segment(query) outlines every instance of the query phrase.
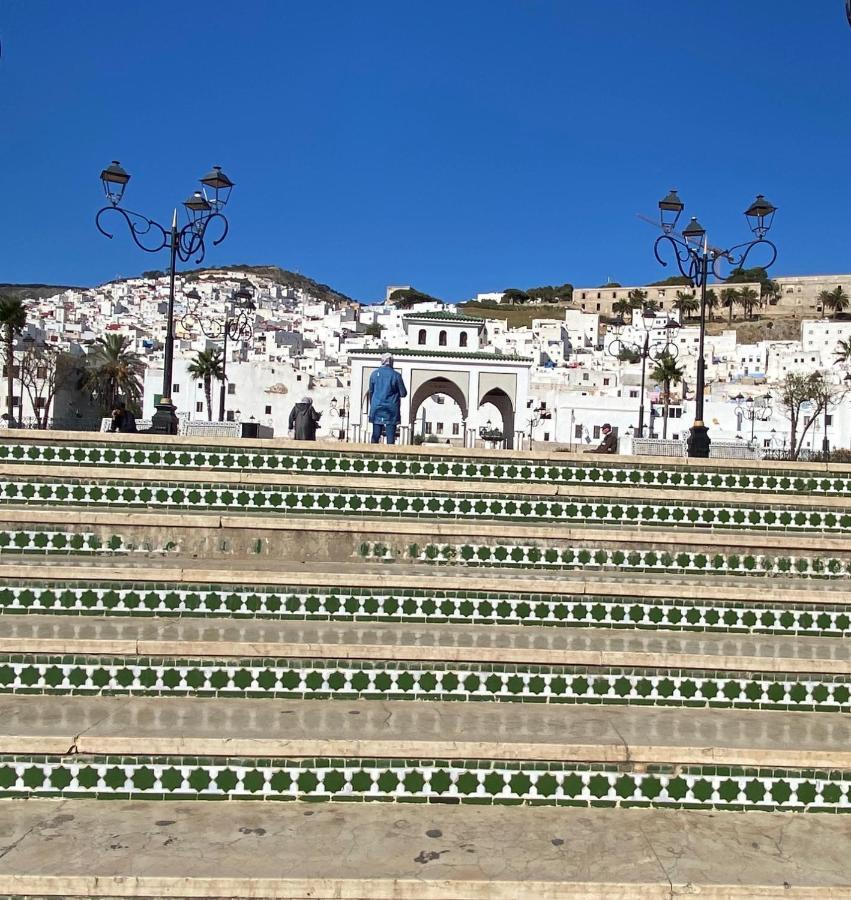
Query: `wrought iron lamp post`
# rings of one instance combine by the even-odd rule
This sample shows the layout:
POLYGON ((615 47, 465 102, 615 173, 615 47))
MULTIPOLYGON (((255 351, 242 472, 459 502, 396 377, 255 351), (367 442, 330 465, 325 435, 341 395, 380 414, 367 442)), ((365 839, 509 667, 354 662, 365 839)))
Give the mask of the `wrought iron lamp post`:
POLYGON ((672 189, 658 204, 663 234, 658 237, 654 245, 655 258, 663 266, 668 266, 659 252, 668 245, 672 251, 679 270, 693 288, 700 288, 699 342, 695 396, 695 419, 687 441, 688 456, 708 458, 711 443, 704 420, 706 296, 708 278, 713 276, 720 281, 726 280, 718 268, 724 262, 734 269, 743 267, 753 248, 764 244, 771 256, 763 268, 768 269, 776 259, 777 249, 766 237, 777 209, 761 194, 744 212, 755 239, 724 249, 709 246, 705 229, 694 216, 680 234, 675 230, 684 206, 676 191, 672 189))
POLYGON ((751 428, 750 443, 753 444, 755 437, 755 421, 765 422, 770 420, 773 414, 773 410, 771 404, 772 397, 769 392, 761 398, 745 397, 740 393, 734 399, 736 402, 736 411, 749 420, 751 424, 751 428))
POLYGON ((340 420, 340 441, 346 441, 348 432, 347 425, 349 417, 349 399, 347 395, 344 395, 342 404, 339 404, 336 397, 332 397, 330 403, 330 407, 332 414, 338 416, 340 420))
MULTIPOLYGON (((197 327, 208 338, 222 341, 222 373, 219 396, 219 422, 225 421, 228 350, 228 341, 248 341, 254 334, 254 320, 256 309, 251 292, 244 283, 225 304, 224 317, 205 316, 196 306, 187 310, 181 320, 186 329, 192 331, 197 327)), ((186 298, 197 303, 201 298, 197 291, 193 289, 185 294, 186 298)))
POLYGON ((608 344, 608 354, 622 360, 626 357, 640 357, 642 365, 641 374, 639 416, 637 431, 638 437, 644 436, 646 365, 648 358, 656 362, 667 356, 676 358, 679 350, 673 340, 676 330, 681 327, 676 320, 668 318, 664 325, 657 325, 657 312, 650 307, 645 307, 642 312, 641 322, 644 333, 643 339, 635 342, 623 339, 625 324, 621 317, 611 326, 616 338, 608 344))
POLYGON ((228 222, 222 213, 234 184, 217 165, 200 180, 202 189, 193 193, 183 204, 189 221, 182 228, 178 228, 177 208, 173 212, 171 227, 165 227, 149 218, 120 206, 130 176, 116 160, 100 173, 108 205, 99 210, 96 217, 96 226, 101 233, 110 239, 114 236, 102 227, 101 220, 106 213, 117 212, 124 217, 132 239, 145 252, 156 253, 168 247, 170 253, 169 270, 169 291, 162 394, 152 421, 151 432, 176 434, 178 422, 171 396, 173 368, 174 332, 174 296, 176 265, 178 259, 185 263, 194 256, 196 263, 202 263, 206 250, 205 238, 208 226, 217 219, 222 225, 221 235, 211 243, 218 246, 227 235, 228 222))

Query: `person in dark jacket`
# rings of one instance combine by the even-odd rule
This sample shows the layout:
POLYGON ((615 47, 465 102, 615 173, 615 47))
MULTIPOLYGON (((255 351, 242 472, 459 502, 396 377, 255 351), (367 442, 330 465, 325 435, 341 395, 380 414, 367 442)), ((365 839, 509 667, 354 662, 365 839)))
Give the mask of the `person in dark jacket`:
POLYGON ((317 429, 321 414, 314 409, 311 397, 304 397, 300 402, 296 403, 290 414, 288 427, 293 433, 293 439, 298 440, 315 441, 317 429))
POLYGON ((602 426, 602 433, 603 437, 600 443, 596 448, 586 451, 589 453, 612 454, 617 453, 617 438, 610 424, 607 423, 602 426))
POLYGON ((401 399, 408 395, 401 374, 393 368, 393 357, 386 353, 382 358, 380 367, 371 373, 368 390, 369 406, 369 422, 373 425, 370 443, 379 443, 383 431, 387 444, 395 444, 400 417, 401 399))
POLYGON ((129 433, 137 433, 137 428, 135 418, 132 413, 128 411, 123 403, 119 402, 115 406, 112 411, 112 420, 109 427, 110 432, 129 433))

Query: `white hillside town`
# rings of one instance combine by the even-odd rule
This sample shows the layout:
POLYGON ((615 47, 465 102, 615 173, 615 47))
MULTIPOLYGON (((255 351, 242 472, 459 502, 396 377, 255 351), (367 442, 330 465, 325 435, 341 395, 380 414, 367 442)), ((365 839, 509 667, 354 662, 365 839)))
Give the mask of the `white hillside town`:
MULTIPOLYGON (((394 285, 379 303, 362 304, 304 286, 291 287, 251 270, 223 268, 177 275, 172 399, 183 427, 205 423, 257 424, 254 434, 286 437, 291 407, 308 396, 321 414, 318 440, 367 440, 366 385, 382 354, 390 353, 409 390, 402 409, 399 443, 435 442, 456 447, 488 446, 521 449, 589 450, 599 444, 603 424, 612 424, 622 453, 661 452, 659 441, 683 442, 693 421, 699 331, 696 316, 676 296, 691 289, 668 285, 576 287, 571 298, 536 319, 532 302, 525 326, 511 327, 487 309, 499 309, 502 292, 482 292, 475 307, 458 307, 435 300, 404 304, 389 294, 411 289, 394 285), (204 380, 189 373, 199 352, 223 350, 223 326, 237 309, 248 311, 246 328, 227 342, 225 381, 212 380, 209 405, 204 380), (666 393, 656 368, 662 354, 674 359, 679 372, 666 393), (641 291, 651 309, 637 308, 623 316, 623 303, 634 291, 641 291), (239 305, 236 293, 251 300, 239 305)), ((770 451, 782 452, 790 442, 790 420, 781 400, 782 382, 789 373, 821 373, 835 389, 830 404, 813 419, 806 403, 797 427, 803 452, 851 447, 851 360, 838 352, 851 343, 851 319, 821 307, 819 297, 840 287, 851 293, 851 275, 777 276, 775 296, 760 296, 760 284, 734 286, 755 291, 754 322, 746 322, 744 310, 716 304, 705 340, 705 419, 713 444, 733 455, 758 457, 770 451), (761 326, 755 343, 743 342, 751 324, 761 326)), ((16 344, 12 402, 18 422, 31 427, 97 427, 103 414, 86 396, 79 375, 99 338, 119 334, 144 364, 138 427, 151 419, 162 390, 168 278, 157 274, 25 300, 27 324, 16 344), (25 356, 33 346, 60 351, 64 360, 53 389, 40 391, 25 383, 25 356)))

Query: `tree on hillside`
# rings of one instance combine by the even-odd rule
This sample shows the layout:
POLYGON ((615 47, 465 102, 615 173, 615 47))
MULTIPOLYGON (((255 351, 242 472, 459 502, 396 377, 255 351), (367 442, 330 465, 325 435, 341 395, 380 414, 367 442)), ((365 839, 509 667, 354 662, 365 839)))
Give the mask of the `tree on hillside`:
POLYGON ((511 305, 522 304, 528 302, 530 298, 528 293, 522 290, 515 288, 508 288, 504 290, 501 302, 513 304, 511 305))
POLYGON ((841 286, 837 286, 834 290, 830 291, 825 290, 820 292, 817 298, 818 302, 820 302, 825 313, 829 310, 833 310, 833 318, 837 318, 839 314, 845 311, 849 304, 849 298, 841 286))
POLYGON ((403 309, 409 309, 415 304, 427 302, 443 302, 436 298, 413 288, 403 288, 392 291, 388 300, 398 308, 403 309))
POLYGON ((628 299, 632 309, 641 309, 647 305, 648 292, 640 289, 641 288, 634 288, 628 292, 628 299))
POLYGON ((196 352, 194 359, 187 368, 188 373, 194 378, 202 380, 207 409, 208 421, 213 421, 212 404, 212 380, 222 381, 224 377, 223 355, 219 348, 196 352))
POLYGON ((119 399, 123 399, 130 411, 138 412, 140 402, 142 395, 142 376, 146 367, 139 355, 129 349, 130 340, 126 335, 110 334, 96 340, 88 355, 85 365, 84 385, 105 415, 109 414, 119 399))
POLYGON ((545 302, 571 301, 573 293, 573 285, 569 283, 555 286, 551 285, 530 288, 525 291, 530 299, 545 302))
POLYGON ((810 374, 788 373, 785 377, 780 390, 780 405, 790 423, 790 447, 791 459, 798 459, 805 436, 821 414, 834 405, 844 396, 844 390, 829 384, 823 372, 818 371, 810 374))
POLYGON ((738 292, 738 303, 742 306, 745 319, 752 319, 754 307, 759 299, 759 295, 752 288, 746 287, 742 287, 738 292))
POLYGON ((733 288, 724 288, 720 293, 721 304, 728 309, 728 324, 732 323, 733 308, 738 303, 739 297, 739 293, 737 289, 733 288))
POLYGON ((664 354, 659 358, 655 367, 650 374, 653 381, 662 386, 663 392, 664 413, 663 424, 663 440, 667 438, 667 432, 671 394, 671 386, 681 382, 684 372, 677 364, 676 360, 671 354, 664 354))
POLYGON ((719 301, 718 296, 715 290, 710 288, 706 290, 705 299, 706 308, 708 315, 709 321, 714 322, 714 311, 717 306, 719 301))
POLYGON ((700 303, 692 291, 677 291, 673 307, 679 311, 682 320, 689 317, 700 309, 700 303))
POLYGON ((5 364, 7 379, 7 423, 10 428, 15 427, 15 421, 13 400, 14 396, 14 348, 16 339, 22 332, 26 324, 26 310, 20 298, 3 295, 0 299, 0 337, 5 353, 5 364))
POLYGON ((631 321, 633 312, 633 307, 630 301, 624 297, 615 301, 612 305, 612 312, 617 316, 625 320, 629 318, 631 321))

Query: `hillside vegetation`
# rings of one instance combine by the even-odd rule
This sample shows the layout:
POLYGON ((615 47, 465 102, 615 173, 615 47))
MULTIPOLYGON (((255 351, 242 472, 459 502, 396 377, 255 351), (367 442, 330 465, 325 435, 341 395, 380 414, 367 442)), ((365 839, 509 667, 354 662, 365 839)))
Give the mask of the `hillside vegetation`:
POLYGON ((509 328, 529 327, 534 319, 564 319, 566 305, 534 304, 510 305, 469 302, 457 305, 457 311, 462 314, 484 319, 502 319, 506 321, 509 328))

